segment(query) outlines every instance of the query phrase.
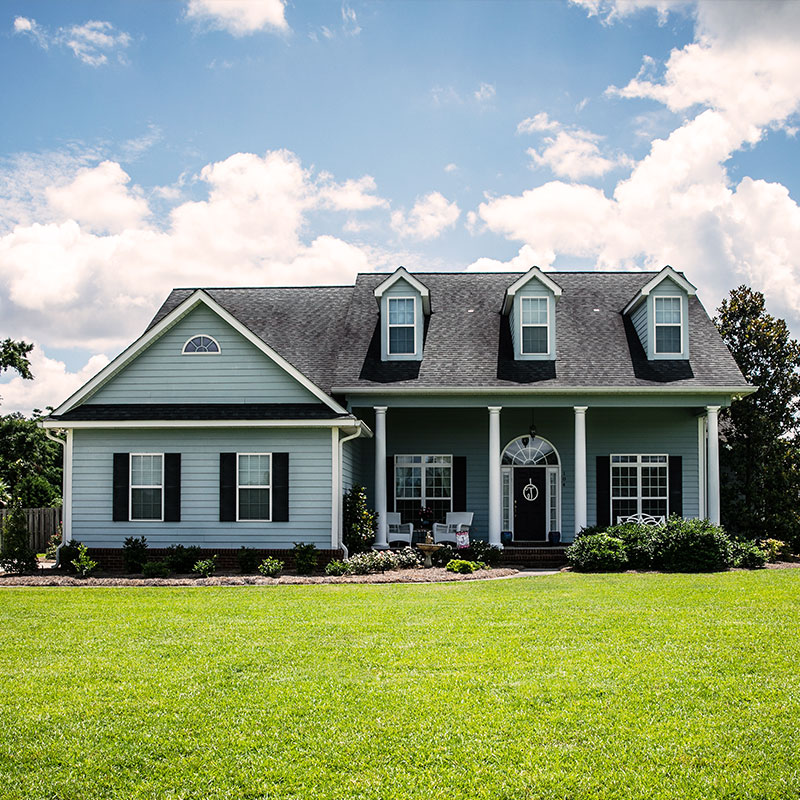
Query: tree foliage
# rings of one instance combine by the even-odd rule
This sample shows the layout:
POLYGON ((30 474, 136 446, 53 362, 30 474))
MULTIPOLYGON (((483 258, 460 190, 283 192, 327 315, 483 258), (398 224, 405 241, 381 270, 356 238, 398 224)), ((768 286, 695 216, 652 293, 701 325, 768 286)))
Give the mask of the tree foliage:
POLYGON ((746 538, 772 537, 797 541, 800 536, 800 458, 798 452, 798 412, 800 408, 800 344, 791 338, 786 322, 767 313, 763 294, 744 286, 732 290, 720 306, 715 323, 746 379, 758 389, 755 393, 735 402, 721 416, 722 522, 726 529, 746 538))
POLYGON ((350 554, 362 552, 369 550, 374 542, 377 519, 376 513, 368 507, 367 502, 366 490, 361 486, 353 486, 344 494, 343 513, 343 540, 350 554))
POLYGON ((0 342, 0 374, 12 369, 16 371, 25 379, 33 379, 28 356, 34 346, 23 341, 16 341, 8 338, 0 342))
POLYGON ((10 512, 4 521, 0 543, 0 565, 6 572, 21 573, 34 571, 38 568, 36 554, 30 546, 30 537, 25 513, 19 501, 15 501, 12 506, 10 512))

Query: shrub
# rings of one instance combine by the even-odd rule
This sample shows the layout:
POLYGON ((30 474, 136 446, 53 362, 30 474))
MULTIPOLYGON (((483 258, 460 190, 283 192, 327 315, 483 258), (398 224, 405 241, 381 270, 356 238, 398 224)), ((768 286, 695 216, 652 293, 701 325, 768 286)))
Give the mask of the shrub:
POLYGON ((215 554, 210 558, 197 561, 193 566, 193 572, 197 573, 200 578, 209 578, 215 574, 217 567, 217 555, 215 554))
POLYGON ((57 556, 57 548, 62 542, 63 533, 61 524, 60 522, 57 531, 50 538, 47 544, 45 554, 46 560, 55 560, 57 556))
POLYGON ((343 510, 343 541, 349 552, 353 554, 369 550, 374 542, 377 516, 375 512, 367 506, 367 498, 364 486, 352 486, 344 495, 343 510))
POLYGON ((666 525, 655 528, 654 542, 653 565, 657 568, 672 572, 694 572, 717 571, 729 568, 734 562, 734 544, 721 527, 715 525, 704 519, 684 519, 673 515, 667 521, 666 525))
POLYGON ((267 557, 261 561, 257 569, 263 576, 277 578, 284 566, 284 562, 283 561, 273 557, 267 557))
POLYGON ((97 568, 98 563, 91 558, 85 545, 79 543, 78 548, 78 556, 72 562, 75 572, 81 577, 87 577, 97 568))
POLYGON ((127 537, 124 541, 122 555, 126 572, 135 573, 141 572, 144 565, 147 561, 147 551, 148 547, 146 537, 143 536, 139 538, 135 537, 127 537))
POLYGON ((0 565, 5 572, 19 573, 36 571, 38 567, 36 553, 30 545, 30 536, 28 528, 26 515, 19 500, 13 503, 10 512, 3 523, 0 541, 0 565))
POLYGON ((317 566, 318 554, 317 547, 313 544, 295 543, 293 551, 296 571, 301 575, 309 575, 313 573, 317 566))
POLYGON ((398 569, 399 567, 398 557, 390 550, 383 551, 371 551, 352 555, 346 565, 350 574, 359 575, 381 573, 398 569))
POLYGON ((446 543, 441 549, 432 554, 432 563, 436 566, 446 566, 452 559, 461 559, 461 552, 451 545, 446 543))
POLYGON ((410 546, 406 546, 401 550, 394 553, 397 569, 413 569, 421 566, 421 555, 418 550, 410 546))
POLYGON ((608 535, 618 539, 623 543, 629 568, 638 569, 646 569, 652 567, 655 544, 655 538, 658 527, 654 526, 635 523, 623 523, 605 529, 608 535))
POLYGON ((242 546, 239 550, 237 555, 239 570, 242 574, 253 574, 259 569, 259 555, 257 550, 242 546))
POLYGON ((575 536, 575 541, 585 536, 587 537, 595 535, 599 533, 604 533, 608 531, 608 526, 595 525, 593 526, 589 526, 582 528, 575 536))
POLYGON ((201 552, 200 547, 196 546, 185 547, 179 544, 167 547, 166 561, 171 571, 180 574, 187 574, 193 571, 194 564, 199 561, 201 552))
POLYGON ((348 574, 348 565, 344 561, 338 560, 332 560, 325 566, 325 574, 331 576, 340 576, 348 574))
POLYGON ((142 568, 143 577, 148 579, 157 578, 167 578, 170 574, 170 569, 168 563, 165 561, 155 561, 145 563, 142 568))
POLYGON ((481 565, 477 562, 461 559, 453 559, 448 562, 445 568, 448 571, 461 574, 471 574, 480 569, 481 569, 481 565))
POLYGON ((70 573, 74 574, 76 570, 73 565, 73 561, 78 558, 81 541, 71 540, 64 545, 59 552, 59 567, 70 573))
POLYGON ((767 553, 753 541, 745 541, 741 542, 734 542, 734 551, 733 566, 745 569, 757 569, 764 568, 767 561, 767 553))
POLYGON ((775 563, 781 560, 785 559, 791 555, 789 545, 785 542, 781 540, 773 538, 768 538, 760 541, 760 546, 770 563, 775 563))
POLYGON ((599 533, 590 535, 583 535, 567 548, 566 555, 570 563, 576 570, 598 572, 618 571, 624 569, 627 564, 627 557, 624 544, 621 540, 606 533, 599 533))
POLYGON ((491 567, 495 567, 499 564, 502 557, 502 550, 498 547, 490 544, 481 540, 473 540, 467 551, 470 560, 481 562, 491 567))

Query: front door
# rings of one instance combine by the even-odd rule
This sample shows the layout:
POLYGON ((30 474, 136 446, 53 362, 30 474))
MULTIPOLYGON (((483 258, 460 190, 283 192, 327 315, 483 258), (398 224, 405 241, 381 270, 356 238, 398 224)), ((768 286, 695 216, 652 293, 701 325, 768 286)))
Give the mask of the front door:
POLYGON ((513 472, 514 533, 513 537, 515 542, 545 541, 547 537, 546 524, 546 469, 542 467, 515 467, 513 472))

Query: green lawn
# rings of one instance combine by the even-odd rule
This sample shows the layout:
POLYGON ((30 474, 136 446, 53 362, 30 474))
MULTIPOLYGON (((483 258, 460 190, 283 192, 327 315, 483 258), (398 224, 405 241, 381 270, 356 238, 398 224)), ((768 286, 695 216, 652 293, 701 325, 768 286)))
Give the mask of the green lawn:
POLYGON ((673 575, 557 576, 444 585, 244 587, 240 588, 0 589, 0 798, 376 798, 795 798, 800 792, 800 569, 693 576, 673 575))

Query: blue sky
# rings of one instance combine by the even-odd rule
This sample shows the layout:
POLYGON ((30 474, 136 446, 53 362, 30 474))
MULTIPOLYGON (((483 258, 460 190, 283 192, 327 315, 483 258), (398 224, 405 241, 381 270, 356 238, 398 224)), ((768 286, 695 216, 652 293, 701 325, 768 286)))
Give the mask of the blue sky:
POLYGON ((300 2, 225 0, 60 3, 7 0, 0 7, 0 69, 5 79, 0 130, 0 335, 36 342, 33 383, 7 376, 0 384, 3 412, 56 405, 138 335, 172 286, 346 283, 359 271, 466 269, 653 269, 670 262, 697 284, 709 311, 731 287, 745 282, 766 292, 770 308, 800 332, 800 164, 798 142, 800 4, 583 0, 579 2, 300 2))

